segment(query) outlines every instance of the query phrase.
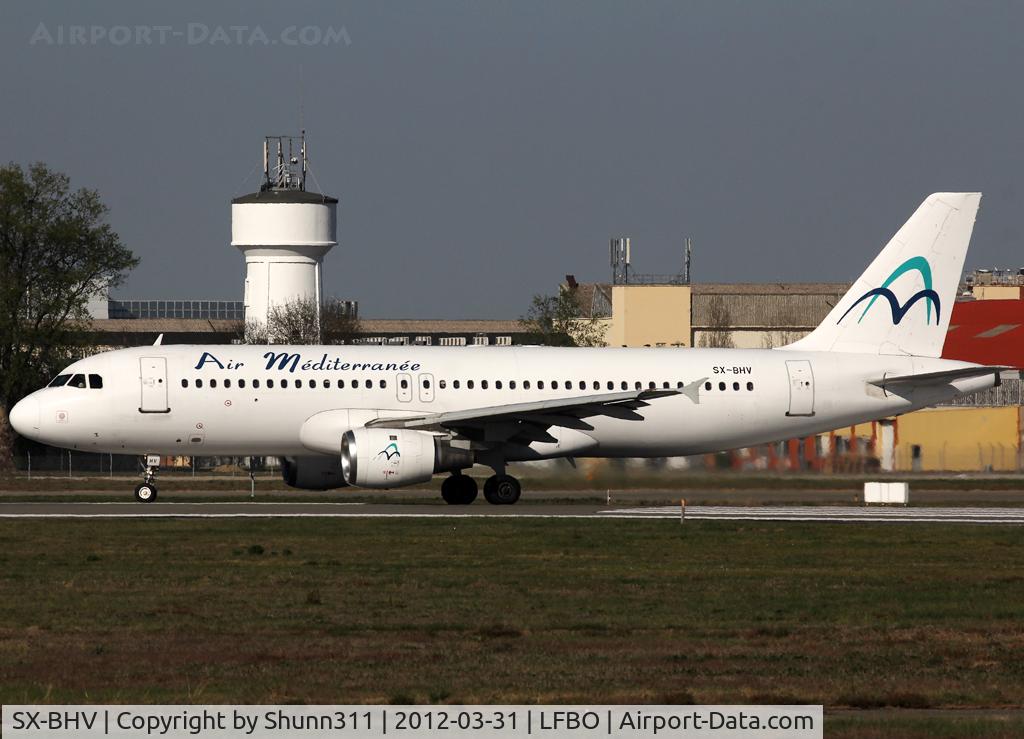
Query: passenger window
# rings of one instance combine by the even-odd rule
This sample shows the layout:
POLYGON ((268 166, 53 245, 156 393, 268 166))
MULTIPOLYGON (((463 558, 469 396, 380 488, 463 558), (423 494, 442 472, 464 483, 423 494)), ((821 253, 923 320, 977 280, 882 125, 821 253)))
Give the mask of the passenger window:
POLYGON ((558 381, 552 381, 551 385, 552 389, 558 390, 558 381))
POLYGON ((683 381, 677 381, 676 385, 677 389, 683 389, 685 385, 683 381))
POLYGON ((71 378, 68 384, 69 386, 77 388, 86 388, 86 379, 84 375, 80 374, 74 374, 71 378))
POLYGON ((63 374, 57 376, 49 383, 48 387, 57 387, 64 386, 72 376, 69 374, 63 374))
POLYGON ((181 385, 184 389, 185 388, 189 387, 189 381, 186 379, 182 379, 181 381, 181 385))
POLYGON ((195 387, 198 388, 202 388, 203 386, 203 380, 201 379, 196 379, 195 383, 195 387))
POLYGON ((705 391, 711 391, 713 386, 711 382, 705 382, 704 387, 705 391))
POLYGON ((725 391, 727 386, 725 382, 719 382, 719 386, 718 386, 720 391, 725 391))
POLYGON ((288 380, 286 379, 281 379, 280 382, 280 387, 283 388, 287 388, 288 386, 288 380))
POLYGON ((751 382, 747 382, 746 385, 746 389, 749 391, 753 391, 755 385, 751 382))
POLYGON ((650 383, 649 381, 648 389, 652 390, 656 389, 656 383, 652 381, 650 383))
MULTIPOLYGON (((579 381, 578 386, 580 390, 584 390, 586 389, 586 385, 585 381, 579 381)), ((596 382, 595 385, 597 384, 596 382)))
POLYGON ((337 381, 337 385, 338 389, 344 389, 345 387, 345 382, 342 378, 337 381))
POLYGON ((403 389, 407 389, 408 387, 408 381, 404 378, 400 380, 400 388, 403 389))
POLYGON ((255 389, 259 389, 260 387, 260 380, 256 379, 255 378, 252 382, 254 390, 255 389))
POLYGON ((527 380, 523 382, 523 385, 524 389, 529 390, 531 387, 530 382, 531 381, 527 380))
POLYGON ((224 387, 229 389, 231 386, 231 380, 229 379, 225 379, 224 382, 224 387))
POLYGON ((621 384, 621 390, 626 390, 628 389, 628 385, 626 381, 622 381, 621 384))
MULTIPOLYGON (((382 380, 379 381, 379 387, 382 389, 386 389, 387 383, 386 385, 386 381, 382 379, 382 380)), ((372 380, 371 383, 372 385, 372 380)))
POLYGON ((740 383, 738 382, 734 382, 733 385, 733 390, 736 391, 740 390, 740 383))
POLYGON ((295 382, 295 386, 297 389, 301 389, 303 384, 301 379, 296 379, 295 382))
POLYGON ((359 383, 358 379, 353 379, 351 382, 351 387, 354 389, 358 389, 359 385, 359 383))
POLYGON ((459 389, 460 387, 460 381, 458 380, 454 380, 453 383, 453 388, 455 389, 459 389))
POLYGON ((331 387, 331 380, 329 379, 324 379, 322 385, 323 388, 328 389, 331 387))
POLYGON ((487 388, 488 390, 488 381, 486 380, 482 380, 481 383, 481 388, 486 390, 487 388))
POLYGON ((497 380, 496 382, 495 380, 495 387, 498 391, 499 390, 503 389, 503 384, 501 380, 497 380))
POLYGON ((510 389, 515 390, 516 388, 516 381, 512 379, 509 383, 509 385, 510 389))
POLYGON ((238 382, 238 387, 243 390, 246 386, 246 380, 244 379, 239 379, 238 382))
POLYGON ((266 382, 267 388, 269 389, 273 389, 274 387, 274 380, 268 378, 266 382))
POLYGON ((537 383, 537 387, 539 390, 543 390, 544 388, 544 381, 538 381, 537 383))
POLYGON ((668 381, 664 381, 666 382, 663 382, 663 389, 668 389, 670 388, 670 384, 668 381))
POLYGON ((216 388, 217 386, 217 380, 215 379, 211 379, 209 383, 210 388, 216 388))
POLYGON ((637 390, 641 390, 642 388, 642 383, 639 381, 635 381, 634 385, 634 389, 637 390))
POLYGON ((311 379, 309 382, 309 388, 314 389, 317 387, 317 383, 315 379, 311 379))
POLYGON ((467 388, 470 389, 474 389, 475 385, 474 381, 472 380, 468 380, 467 383, 467 388))
POLYGON ((89 387, 92 389, 103 389, 103 381, 101 376, 97 374, 89 374, 88 378, 89 380, 89 387))
POLYGON ((422 381, 422 387, 425 389, 429 389, 431 385, 430 380, 425 378, 422 381))
POLYGON ((443 379, 439 381, 439 385, 440 389, 446 389, 446 380, 443 379))
POLYGON ((612 381, 607 381, 607 390, 613 390, 614 388, 614 382, 612 381))

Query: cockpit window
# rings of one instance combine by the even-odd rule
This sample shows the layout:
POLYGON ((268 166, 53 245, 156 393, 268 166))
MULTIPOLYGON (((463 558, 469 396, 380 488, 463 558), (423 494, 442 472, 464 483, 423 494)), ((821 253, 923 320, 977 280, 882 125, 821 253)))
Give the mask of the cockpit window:
POLYGON ((87 388, 85 375, 81 374, 74 374, 68 383, 68 386, 79 388, 87 388))
POLYGON ((70 374, 60 374, 53 379, 49 384, 48 387, 59 387, 63 386, 67 383, 71 376, 70 374))
POLYGON ((103 385, 103 380, 101 376, 97 374, 88 374, 89 384, 90 389, 102 389, 103 385))

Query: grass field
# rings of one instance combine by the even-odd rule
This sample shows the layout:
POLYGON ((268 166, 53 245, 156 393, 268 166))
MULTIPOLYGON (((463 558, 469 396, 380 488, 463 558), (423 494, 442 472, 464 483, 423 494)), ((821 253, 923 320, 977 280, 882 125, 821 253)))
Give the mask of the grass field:
MULTIPOLYGON (((896 526, 594 520, 264 520, 0 521, 0 699, 4 702, 282 702, 813 703, 861 709, 1003 708, 1024 706, 1024 533, 1019 528, 929 525, 896 526)), ((1013 716, 870 715, 870 720, 844 713, 827 736, 1020 736, 1024 723, 1013 716)))

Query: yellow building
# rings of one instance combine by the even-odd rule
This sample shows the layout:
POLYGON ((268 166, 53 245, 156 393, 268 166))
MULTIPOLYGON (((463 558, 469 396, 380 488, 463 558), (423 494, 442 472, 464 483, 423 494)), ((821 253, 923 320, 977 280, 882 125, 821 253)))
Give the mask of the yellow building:
POLYGON ((691 346, 691 288, 687 285, 626 285, 612 285, 612 315, 605 338, 607 345, 614 347, 636 347, 691 346))

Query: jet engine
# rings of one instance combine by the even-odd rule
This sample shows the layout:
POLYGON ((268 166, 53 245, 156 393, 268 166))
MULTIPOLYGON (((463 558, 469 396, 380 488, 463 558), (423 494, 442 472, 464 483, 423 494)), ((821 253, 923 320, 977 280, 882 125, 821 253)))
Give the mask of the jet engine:
POLYGON ((390 488, 426 482, 436 473, 461 469, 473 466, 473 455, 471 451, 452 447, 449 440, 426 432, 398 429, 364 428, 347 431, 342 437, 341 450, 341 467, 344 480, 350 485, 369 488, 390 488))
POLYGON ((290 487, 306 490, 328 490, 347 486, 341 468, 340 459, 336 457, 320 456, 316 457, 282 457, 281 462, 282 479, 290 487))

